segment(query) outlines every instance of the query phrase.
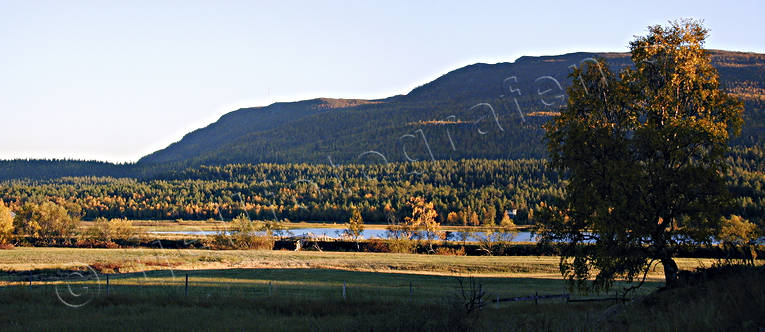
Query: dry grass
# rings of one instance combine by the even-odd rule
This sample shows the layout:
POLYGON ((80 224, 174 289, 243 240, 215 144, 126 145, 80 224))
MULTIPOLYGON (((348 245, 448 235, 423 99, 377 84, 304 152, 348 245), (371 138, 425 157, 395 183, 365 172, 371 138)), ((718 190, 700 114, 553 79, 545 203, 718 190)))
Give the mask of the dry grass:
MULTIPOLYGON (((466 316, 457 297, 454 275, 473 275, 489 294, 488 299, 538 294, 559 294, 567 292, 558 272, 558 257, 541 256, 479 257, 403 254, 234 250, 95 249, 66 248, 17 248, 0 254, 1 283, 11 287, 0 287, 0 304, 6 309, 0 313, 0 330, 103 330, 119 320, 121 328, 129 330, 205 330, 222 329, 245 330, 398 330, 436 331, 463 330, 472 326, 479 330, 646 330, 682 330, 684 326, 721 328, 756 327, 763 321, 753 314, 762 311, 748 304, 762 304, 762 287, 741 288, 736 298, 726 297, 726 282, 709 296, 703 294, 688 306, 682 302, 674 303, 674 292, 657 299, 662 306, 629 307, 609 320, 601 320, 610 303, 567 304, 558 300, 541 301, 538 306, 531 302, 490 304, 477 316, 466 316), (67 290, 72 284, 99 291, 84 308, 70 309, 57 299, 54 291, 67 290), (71 281, 71 269, 93 277, 71 281), (725 313, 724 325, 706 321, 720 317, 712 311, 725 313), (106 297, 104 273, 110 273, 110 294, 106 297), (757 289, 757 301, 741 295, 757 289), (189 277, 190 288, 186 296, 184 286, 186 273, 189 277), (36 280, 31 288, 25 281, 29 276, 36 280), (347 286, 348 297, 343 299, 342 290, 347 286), (688 325, 684 317, 691 317, 694 325, 688 325), (692 311, 690 316, 684 316, 688 307, 692 311)), ((678 264, 685 269, 711 265, 713 260, 679 259, 678 264)), ((639 291, 645 295, 655 290, 661 282, 650 282, 639 291)), ((660 278, 662 271, 658 269, 650 274, 653 280, 660 278)), ((604 295, 573 293, 574 297, 604 295)), ((752 284, 748 278, 736 285, 752 284)), ((65 300, 80 300, 71 296, 65 300)))
MULTIPOLYGON (((157 249, 138 248, 116 249, 66 248, 38 248, 21 247, 5 251, 0 256, 0 270, 13 271, 66 268, 97 264, 119 264, 121 272, 134 272, 160 269, 169 266, 181 270, 236 268, 313 268, 376 272, 399 272, 440 275, 454 275, 467 274, 489 276, 542 278, 560 278, 558 264, 560 258, 552 256, 470 256, 343 252, 241 250, 157 249)), ((710 266, 716 261, 711 259, 691 259, 683 258, 677 260, 679 268, 689 270, 704 266, 710 266)), ((663 272, 660 266, 649 274, 649 280, 662 280, 663 272)))

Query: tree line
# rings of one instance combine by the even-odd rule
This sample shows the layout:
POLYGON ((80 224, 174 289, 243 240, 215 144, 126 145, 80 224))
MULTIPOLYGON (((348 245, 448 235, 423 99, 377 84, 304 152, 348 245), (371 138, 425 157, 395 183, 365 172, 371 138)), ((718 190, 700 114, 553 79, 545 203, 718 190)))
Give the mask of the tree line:
POLYGON ((52 200, 87 221, 101 217, 155 220, 189 219, 194 220, 217 219, 229 220, 245 212, 254 219, 347 222, 353 209, 358 209, 367 223, 391 223, 411 214, 406 205, 410 197, 419 196, 434 204, 438 221, 445 224, 466 225, 498 224, 506 214, 511 214, 519 224, 531 223, 535 207, 541 202, 555 199, 563 193, 558 174, 549 169, 543 160, 464 160, 370 165, 343 165, 275 164, 207 166, 169 173, 146 180, 106 177, 66 177, 49 180, 17 180, 2 182, 0 186, 0 198, 16 211, 26 202, 39 203, 52 200))
MULTIPOLYGON (((533 224, 535 212, 543 202, 551 203, 561 198, 564 192, 565 180, 542 159, 514 160, 467 160, 359 165, 263 164, 238 164, 223 166, 205 166, 167 173, 143 180, 111 177, 65 177, 48 180, 16 180, 0 182, 0 198, 16 212, 26 203, 55 202, 86 221, 100 218, 122 218, 146 220, 204 220, 209 219, 230 220, 245 212, 254 219, 339 222, 347 222, 356 208, 367 223, 387 224, 402 220, 412 214, 406 203, 410 197, 422 197, 434 205, 437 221, 446 225, 498 225, 507 214, 518 225, 533 224)), ((735 149, 729 156, 728 187, 733 194, 735 204, 727 211, 762 225, 765 208, 765 178, 762 170, 764 149, 760 147, 735 149)))

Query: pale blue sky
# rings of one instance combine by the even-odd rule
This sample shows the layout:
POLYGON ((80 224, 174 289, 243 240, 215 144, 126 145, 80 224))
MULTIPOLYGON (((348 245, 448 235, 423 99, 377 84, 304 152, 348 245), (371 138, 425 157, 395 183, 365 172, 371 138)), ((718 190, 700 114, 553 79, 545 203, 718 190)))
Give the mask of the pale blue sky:
POLYGON ((702 18, 712 31, 706 47, 731 50, 765 52, 765 25, 761 17, 765 7, 761 1, 632 1, 619 4, 615 1, 497 1, 493 2, 445 1, 422 2, 402 1, 289 2, 284 1, 125 1, 120 6, 111 1, 0 1, 0 159, 43 157, 131 161, 180 139, 187 132, 215 121, 219 116, 237 108, 319 97, 378 98, 404 93, 451 70, 472 63, 513 61, 521 55, 546 55, 577 51, 625 51, 634 35, 644 34, 647 26, 682 17, 702 18))

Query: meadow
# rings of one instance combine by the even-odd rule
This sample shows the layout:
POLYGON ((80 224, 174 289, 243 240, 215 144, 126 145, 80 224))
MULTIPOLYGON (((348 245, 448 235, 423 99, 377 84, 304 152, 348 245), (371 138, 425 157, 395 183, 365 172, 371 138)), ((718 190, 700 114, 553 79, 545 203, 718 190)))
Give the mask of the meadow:
MULTIPOLYGON (((156 249, 141 248, 107 249, 19 247, 3 251, 0 260, 0 303, 4 309, 0 315, 0 330, 16 331, 32 329, 81 330, 103 329, 119 322, 119 328, 129 330, 341 330, 590 330, 610 324, 608 311, 617 301, 569 303, 564 299, 493 303, 495 299, 535 295, 570 294, 572 299, 614 297, 613 291, 607 294, 569 292, 560 276, 557 256, 449 256, 406 254, 304 251, 156 249), (482 309, 468 310, 479 302, 469 300, 478 293, 480 284, 482 309)), ((662 284, 660 267, 650 273, 648 282, 629 298, 638 298, 656 291, 662 284)), ((714 259, 678 259, 682 269, 711 266, 714 259)), ((627 285, 617 282, 617 290, 627 285)))
MULTIPOLYGON (((0 270, 6 273, 25 273, 34 275, 49 270, 59 270, 82 269, 89 266, 103 273, 125 273, 172 268, 176 270, 194 270, 232 268, 282 268, 286 269, 303 268, 344 270, 366 272, 383 272, 446 275, 469 275, 513 278, 520 277, 561 279, 558 266, 559 258, 554 256, 456 256, 388 253, 302 251, 273 250, 223 250, 136 248, 106 249, 78 248, 18 247, 11 250, 4 250, 0 256, 0 270)), ((689 270, 714 264, 715 259, 678 258, 677 262, 681 269, 689 270)), ((660 265, 649 273, 649 279, 662 279, 664 274, 660 265)))
MULTIPOLYGON (((0 313, 0 327, 4 330, 54 329, 59 330, 97 330, 113 327, 117 321, 120 329, 133 330, 375 330, 462 330, 473 328, 484 330, 507 330, 509 314, 529 313, 528 323, 512 320, 515 326, 537 327, 534 314, 544 316, 561 311, 561 318, 584 320, 595 317, 606 304, 569 304, 554 302, 488 305, 481 310, 467 313, 464 300, 458 294, 457 283, 449 277, 438 276, 363 272, 316 269, 237 269, 196 271, 190 274, 190 289, 186 294, 183 276, 172 277, 165 271, 125 275, 111 279, 109 295, 103 285, 98 289, 90 282, 88 294, 77 284, 70 285, 80 297, 70 297, 67 286, 54 284, 5 287, 0 302, 6 310, 0 313), (343 298, 343 284, 347 290, 343 298)), ((479 278, 486 289, 539 289, 559 292, 560 283, 554 280, 535 279, 479 278)))

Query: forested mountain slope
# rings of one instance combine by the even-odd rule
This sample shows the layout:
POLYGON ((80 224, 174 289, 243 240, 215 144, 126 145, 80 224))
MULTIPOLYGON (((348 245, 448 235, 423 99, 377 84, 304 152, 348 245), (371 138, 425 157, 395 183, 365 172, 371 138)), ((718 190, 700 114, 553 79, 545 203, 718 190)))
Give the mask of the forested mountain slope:
MULTIPOLYGON (((180 166, 213 164, 276 162, 344 163, 475 158, 543 158, 545 154, 542 125, 559 108, 565 104, 565 89, 571 83, 567 76, 573 66, 580 66, 590 58, 605 57, 615 70, 632 64, 628 53, 572 53, 558 56, 522 57, 513 63, 475 64, 452 71, 404 95, 375 101, 319 99, 289 103, 276 103, 266 107, 241 109, 223 116, 219 121, 189 134, 180 141, 141 159, 139 164, 171 163, 180 166)), ((737 144, 762 142, 765 138, 763 107, 765 103, 765 55, 712 50, 713 65, 719 70, 724 87, 745 100, 747 111, 743 135, 736 140, 737 144)))

